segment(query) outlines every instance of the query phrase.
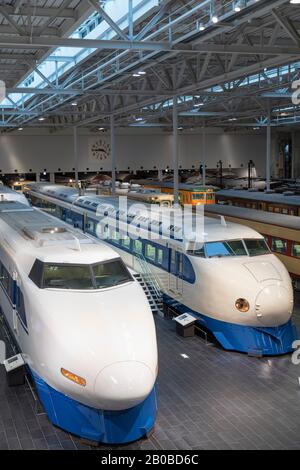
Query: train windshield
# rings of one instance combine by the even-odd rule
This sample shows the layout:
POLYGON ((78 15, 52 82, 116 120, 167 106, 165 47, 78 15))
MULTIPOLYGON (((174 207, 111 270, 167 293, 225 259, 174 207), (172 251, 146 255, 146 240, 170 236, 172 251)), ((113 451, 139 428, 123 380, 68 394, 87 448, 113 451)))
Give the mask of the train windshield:
POLYGON ((242 240, 236 240, 234 241, 225 241, 205 243, 205 247, 206 255, 208 258, 216 257, 239 256, 247 256, 247 252, 243 243, 242 240))
POLYGON ((125 265, 121 259, 116 259, 105 262, 89 265, 55 264, 43 263, 37 259, 28 277, 39 287, 46 289, 82 290, 97 290, 117 286, 129 282, 133 280, 125 265))
POLYGON ((267 244, 264 239, 246 239, 244 240, 240 240, 208 242, 201 246, 193 249, 188 249, 187 252, 189 254, 196 257, 209 258, 217 258, 237 256, 251 256, 249 257, 265 255, 271 253, 269 249, 267 244))
POLYGON ((61 265, 50 265, 48 264, 44 266, 44 279, 43 286, 45 288, 60 289, 83 290, 90 290, 94 289, 90 268, 89 266, 61 265))
POLYGON ((245 239, 244 242, 247 248, 248 252, 250 256, 258 256, 262 255, 269 254, 271 253, 269 248, 265 240, 263 239, 245 239))
POLYGON ((121 260, 117 260, 109 262, 98 264, 93 267, 93 274, 96 286, 96 289, 101 289, 118 285, 123 284, 132 280, 132 278, 129 272, 126 267, 121 260))

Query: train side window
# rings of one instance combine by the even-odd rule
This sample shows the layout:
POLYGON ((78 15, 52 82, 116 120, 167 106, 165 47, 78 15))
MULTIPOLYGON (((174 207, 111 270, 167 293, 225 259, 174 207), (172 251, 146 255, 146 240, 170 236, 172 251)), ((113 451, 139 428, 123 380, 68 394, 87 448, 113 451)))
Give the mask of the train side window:
POLYGON ((23 324, 27 327, 27 323, 25 307, 24 297, 20 289, 18 289, 17 306, 18 314, 23 324))
POLYGON ((202 193, 194 193, 192 197, 193 197, 193 200, 204 200, 204 196, 206 196, 202 193))
POLYGON ((9 277, 10 278, 9 274, 5 267, 2 264, 1 269, 1 282, 4 289, 8 294, 9 291, 10 281, 9 277))
POLYGON ((37 259, 34 264, 30 272, 29 277, 37 286, 37 287, 42 288, 43 274, 43 263, 39 260, 37 259))
POLYGON ((298 243, 293 243, 292 248, 292 256, 295 257, 300 258, 300 242, 298 243))
POLYGON ((162 265, 163 263, 163 250, 159 249, 157 249, 157 264, 162 265))
POLYGON ((138 254, 142 254, 142 250, 143 246, 142 242, 139 240, 134 240, 133 244, 133 248, 134 252, 138 254))
POLYGON ((155 261, 156 255, 156 250, 154 246, 150 244, 146 244, 145 255, 147 258, 153 261, 155 261))
POLYGON ((121 240, 121 242, 124 248, 128 250, 130 250, 131 242, 131 238, 128 236, 123 236, 121 240))
POLYGON ((119 244, 120 242, 120 236, 119 232, 113 229, 110 230, 110 235, 111 239, 114 244, 119 244))
POLYGON ((277 238, 273 238, 272 243, 272 251, 279 253, 285 254, 287 251, 287 241, 282 239, 277 238))

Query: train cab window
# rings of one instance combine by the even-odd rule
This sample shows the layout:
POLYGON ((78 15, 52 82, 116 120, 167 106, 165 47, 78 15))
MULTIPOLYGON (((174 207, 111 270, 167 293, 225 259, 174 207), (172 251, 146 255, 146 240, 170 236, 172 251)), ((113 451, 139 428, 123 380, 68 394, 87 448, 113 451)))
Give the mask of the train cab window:
POLYGON ((254 256, 259 256, 263 255, 270 254, 270 251, 265 239, 245 239, 244 242, 246 246, 248 252, 251 257, 254 256))
POLYGON ((142 242, 139 240, 134 240, 133 243, 133 248, 134 252, 138 254, 142 254, 142 250, 143 246, 142 242))
POLYGON ((277 238, 273 238, 272 243, 272 251, 279 253, 285 254, 287 251, 287 241, 282 239, 277 238))
POLYGON ((117 259, 107 262, 98 264, 93 266, 93 272, 96 288, 96 289, 100 289, 107 288, 130 282, 133 280, 128 270, 124 264, 121 259, 117 259))
POLYGON ((94 288, 90 269, 89 265, 66 265, 44 264, 43 288, 61 289, 82 290, 90 290, 94 288))
POLYGON ((244 245, 241 240, 235 240, 231 241, 210 242, 205 244, 205 248, 206 254, 208 258, 218 257, 235 256, 248 256, 244 245))
POLYGON ((155 261, 156 255, 156 250, 154 246, 149 244, 146 244, 145 255, 147 258, 153 261, 155 261))
POLYGON ((78 290, 98 290, 119 285, 133 280, 130 274, 122 260, 118 258, 104 262, 91 265, 52 264, 43 263, 38 260, 36 261, 30 274, 32 279, 40 288, 49 289, 78 290))
POLYGON ((193 256, 197 257, 204 258, 206 257, 205 252, 204 245, 200 246, 202 247, 191 249, 191 248, 187 250, 187 254, 193 256))
POLYGON ((300 243, 293 243, 292 248, 292 256, 295 257, 300 258, 300 243))
POLYGON ((31 270, 29 275, 29 279, 34 282, 37 286, 37 287, 41 288, 42 287, 43 269, 43 263, 39 260, 37 259, 34 264, 31 270))

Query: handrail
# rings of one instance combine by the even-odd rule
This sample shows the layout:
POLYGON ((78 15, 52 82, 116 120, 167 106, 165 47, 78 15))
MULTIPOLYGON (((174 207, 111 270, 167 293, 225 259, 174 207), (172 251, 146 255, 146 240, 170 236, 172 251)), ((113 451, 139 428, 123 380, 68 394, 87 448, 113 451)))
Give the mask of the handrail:
POLYGON ((162 289, 159 281, 151 269, 146 259, 143 255, 144 254, 137 254, 135 255, 140 265, 141 269, 141 274, 146 284, 150 284, 150 285, 154 291, 155 295, 158 300, 162 299, 162 289))

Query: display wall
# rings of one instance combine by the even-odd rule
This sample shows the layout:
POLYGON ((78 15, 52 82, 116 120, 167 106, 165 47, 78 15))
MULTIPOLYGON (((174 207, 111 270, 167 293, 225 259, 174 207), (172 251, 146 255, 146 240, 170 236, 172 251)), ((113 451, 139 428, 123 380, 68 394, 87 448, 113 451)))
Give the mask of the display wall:
MULTIPOLYGON (((37 132, 30 134, 28 130, 21 133, 14 132, 0 136, 0 169, 2 173, 27 172, 43 172, 46 168, 47 172, 70 171, 75 167, 73 139, 72 131, 68 134, 37 132)), ((116 144, 117 170, 124 170, 151 170, 155 168, 164 169, 172 166, 172 135, 168 133, 150 132, 138 130, 133 133, 116 133, 116 144)), ((224 168, 230 165, 234 168, 245 167, 251 158, 254 162, 259 176, 265 176, 266 136, 262 133, 252 134, 233 134, 208 130, 206 138, 206 152, 205 159, 209 168, 216 168, 217 162, 222 159, 224 168)), ((99 134, 79 134, 78 139, 78 157, 79 171, 98 171, 111 169, 110 149, 110 139, 108 134, 99 132, 99 134)), ((198 168, 203 158, 201 134, 179 134, 179 165, 183 168, 198 168)), ((276 139, 273 139, 273 150, 272 148, 274 172, 276 167, 276 139)))

